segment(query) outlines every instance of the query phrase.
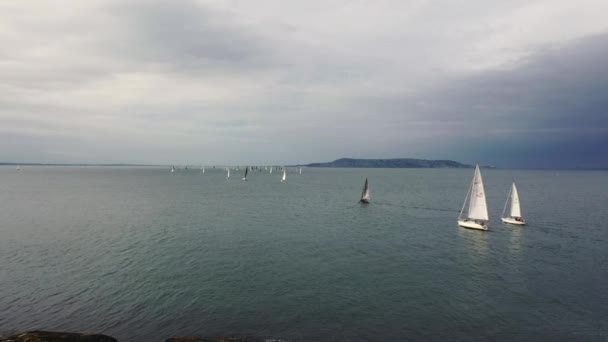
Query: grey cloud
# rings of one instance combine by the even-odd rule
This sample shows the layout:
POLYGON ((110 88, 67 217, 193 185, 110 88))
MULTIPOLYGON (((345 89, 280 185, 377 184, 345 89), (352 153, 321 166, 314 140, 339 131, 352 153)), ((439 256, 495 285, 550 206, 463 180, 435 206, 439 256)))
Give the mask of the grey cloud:
MULTIPOLYGON (((520 1, 499 6, 479 1, 453 11, 433 3, 413 1, 311 3, 287 6, 282 2, 267 1, 264 6, 250 2, 141 1, 87 2, 83 9, 62 16, 62 10, 23 22, 16 20, 0 38, 0 43, 8 47, 0 55, 0 132, 12 142, 0 148, 0 160, 28 161, 174 163, 290 163, 325 160, 344 156, 445 158, 503 166, 548 167, 574 163, 586 166, 606 165, 606 160, 594 151, 606 140, 606 69, 603 61, 608 58, 607 35, 601 34, 568 41, 554 38, 557 27, 536 38, 546 45, 531 44, 515 32, 506 17, 525 25, 543 19, 536 2, 520 1), (514 56, 526 56, 514 63, 509 49, 517 50, 514 56), (470 59, 485 62, 472 70, 470 59)), ((573 27, 573 38, 595 33, 598 26, 573 27)), ((36 3, 24 4, 21 12, 36 7, 36 3)))
POLYGON ((160 0, 144 1, 120 2, 107 10, 116 20, 116 24, 120 26, 119 36, 115 37, 114 48, 128 58, 133 58, 136 62, 158 64, 175 71, 195 71, 218 72, 234 69, 259 68, 270 65, 271 50, 265 47, 263 38, 256 35, 255 30, 235 22, 229 13, 216 10, 201 5, 194 1, 181 1, 178 6, 174 1, 160 0))

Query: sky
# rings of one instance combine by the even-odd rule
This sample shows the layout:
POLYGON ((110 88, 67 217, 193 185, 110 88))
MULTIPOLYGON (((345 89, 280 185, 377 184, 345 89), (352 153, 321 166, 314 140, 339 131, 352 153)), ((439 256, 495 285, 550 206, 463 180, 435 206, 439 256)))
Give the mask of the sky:
POLYGON ((514 168, 606 168, 608 159, 608 0, 442 1, 418 0, 230 0, 222 1, 170 0, 100 1, 22 0, 0 2, 0 162, 244 165, 289 164, 329 161, 342 157, 446 159, 514 168))

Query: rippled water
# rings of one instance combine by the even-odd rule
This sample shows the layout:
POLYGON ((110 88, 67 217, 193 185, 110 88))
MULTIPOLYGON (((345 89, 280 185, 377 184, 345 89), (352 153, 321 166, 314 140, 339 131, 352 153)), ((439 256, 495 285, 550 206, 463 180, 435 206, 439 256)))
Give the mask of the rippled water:
POLYGON ((174 335, 281 337, 293 341, 398 341, 410 339, 499 340, 543 339, 600 340, 608 339, 608 172, 590 172, 483 170, 491 219, 489 232, 465 230, 455 225, 473 170, 395 169, 304 169, 303 175, 289 174, 287 184, 280 184, 278 174, 252 173, 246 183, 233 171, 235 178, 227 182, 221 170, 182 170, 173 174, 162 168, 96 168, 24 167, 22 171, 0 167, 0 332, 42 329, 103 332, 124 341, 160 341, 174 335), (528 227, 502 225, 499 219, 512 179, 516 179, 528 227), (365 177, 370 179, 373 203, 367 207, 356 203, 365 177))

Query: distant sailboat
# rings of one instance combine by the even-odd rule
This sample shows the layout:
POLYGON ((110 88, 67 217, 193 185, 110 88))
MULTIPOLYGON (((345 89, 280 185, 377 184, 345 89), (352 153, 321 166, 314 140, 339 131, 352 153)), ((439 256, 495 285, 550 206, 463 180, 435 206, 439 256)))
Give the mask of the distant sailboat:
POLYGON ((205 173, 205 169, 203 166, 202 171, 203 175, 205 173))
POLYGON ((20 165, 17 165, 16 168, 17 171, 20 171, 21 169, 20 165))
POLYGON ((283 175, 281 181, 282 182, 286 182, 286 171, 284 168, 283 173, 283 175))
POLYGON ((368 179, 366 178, 362 192, 360 203, 368 204, 369 203, 371 199, 370 194, 370 190, 368 182, 368 179))
POLYGON ((512 186, 503 210, 501 217, 502 222, 517 225, 525 225, 526 223, 521 214, 520 202, 518 192, 515 183, 512 183, 512 186), (505 217, 505 212, 509 201, 511 202, 510 213, 509 217, 505 217))
POLYGON ((172 166, 170 172, 173 173, 175 172, 175 168, 176 167, 172 166))
POLYGON ((249 167, 246 167, 245 173, 243 179, 245 181, 247 180, 247 176, 249 167))
POLYGON ((227 175, 226 179, 228 180, 230 177, 230 168, 227 168, 227 175))
POLYGON ((271 165, 269 173, 272 174, 273 168, 271 165))
POLYGON ((458 219, 458 225, 462 227, 474 229, 487 230, 488 228, 487 222, 489 221, 488 215, 485 192, 479 167, 477 164, 473 179, 458 219), (468 211, 465 217, 462 216, 468 199, 469 204, 468 211))
POLYGON ((299 175, 303 174, 302 173, 302 169, 300 166, 299 171, 299 175))

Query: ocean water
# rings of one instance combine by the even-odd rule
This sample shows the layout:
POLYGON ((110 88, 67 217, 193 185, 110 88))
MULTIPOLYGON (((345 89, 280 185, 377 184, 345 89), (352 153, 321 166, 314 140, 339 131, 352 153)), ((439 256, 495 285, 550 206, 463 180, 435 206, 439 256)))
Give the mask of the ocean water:
POLYGON ((189 335, 279 338, 291 341, 521 340, 608 340, 608 172, 483 170, 491 219, 489 232, 461 229, 455 224, 474 170, 440 169, 304 169, 302 176, 289 172, 287 183, 279 183, 279 173, 252 172, 247 182, 240 180, 240 172, 232 172, 234 178, 226 182, 223 170, 180 170, 172 175, 166 168, 54 167, 25 167, 18 173, 13 167, 0 167, 0 334, 35 329, 100 332, 125 341, 163 341, 168 337, 189 335), (527 227, 502 225, 499 218, 512 180, 517 181, 527 227), (366 207, 357 203, 365 177, 369 177, 373 202, 366 207))

